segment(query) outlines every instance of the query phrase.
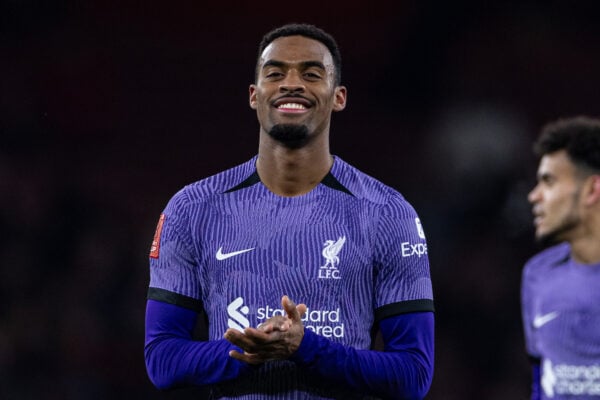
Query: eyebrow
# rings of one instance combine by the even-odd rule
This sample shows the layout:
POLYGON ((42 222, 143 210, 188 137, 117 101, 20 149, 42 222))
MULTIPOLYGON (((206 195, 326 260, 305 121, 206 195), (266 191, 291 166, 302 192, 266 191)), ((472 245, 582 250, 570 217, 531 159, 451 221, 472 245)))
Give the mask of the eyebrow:
MULTIPOLYGON (((303 69, 306 69, 311 67, 315 67, 319 68, 323 70, 326 70, 325 66, 322 62, 316 61, 305 61, 298 63, 303 69)), ((262 69, 264 69, 268 67, 280 67, 280 68, 284 67, 290 64, 285 62, 276 60, 268 60, 263 64, 262 69)))

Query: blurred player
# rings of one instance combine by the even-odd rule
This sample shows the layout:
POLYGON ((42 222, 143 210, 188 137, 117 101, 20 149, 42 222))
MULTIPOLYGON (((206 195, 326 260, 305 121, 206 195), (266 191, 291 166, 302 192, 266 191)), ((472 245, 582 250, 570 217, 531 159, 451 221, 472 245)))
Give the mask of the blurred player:
POLYGON ((524 268, 522 283, 522 311, 527 351, 533 363, 532 399, 600 399, 600 121, 585 117, 577 117, 553 122, 544 128, 535 146, 536 154, 541 157, 537 174, 538 183, 528 196, 533 206, 534 221, 537 240, 543 244, 554 244, 529 260, 524 268))

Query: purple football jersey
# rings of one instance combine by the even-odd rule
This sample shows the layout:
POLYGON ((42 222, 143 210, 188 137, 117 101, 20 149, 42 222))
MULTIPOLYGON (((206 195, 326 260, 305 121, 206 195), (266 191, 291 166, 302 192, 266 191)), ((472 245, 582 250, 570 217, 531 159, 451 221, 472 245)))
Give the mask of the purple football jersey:
POLYGON ((600 264, 592 265, 582 265, 571 259, 569 245, 564 243, 545 250, 535 256, 525 265, 522 283, 522 310, 527 350, 530 356, 541 360, 541 379, 540 383, 542 399, 600 399, 600 264))
MULTIPOLYGON (((208 316, 209 340, 220 340, 227 328, 255 327, 273 316, 282 314, 281 297, 286 294, 297 303, 306 303, 308 309, 303 319, 304 327, 331 340, 360 349, 371 348, 371 329, 379 319, 407 312, 433 311, 433 298, 425 234, 415 210, 397 191, 368 176, 336 157, 330 173, 311 192, 295 197, 283 197, 273 194, 261 183, 256 171, 256 156, 244 164, 187 186, 177 193, 167 205, 161 225, 159 256, 151 258, 150 298, 165 301, 175 298, 208 316)), ((292 390, 311 385, 295 375, 293 362, 279 362, 276 368, 263 365, 264 373, 292 390)))

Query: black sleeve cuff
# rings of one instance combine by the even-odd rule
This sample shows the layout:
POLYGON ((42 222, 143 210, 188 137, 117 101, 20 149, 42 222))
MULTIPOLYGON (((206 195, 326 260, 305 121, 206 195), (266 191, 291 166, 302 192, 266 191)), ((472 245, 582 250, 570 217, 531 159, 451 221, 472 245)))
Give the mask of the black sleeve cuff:
POLYGON ((183 295, 158 288, 150 287, 148 290, 147 299, 154 300, 183 307, 197 312, 202 312, 203 308, 202 301, 183 295))
POLYGON ((375 310, 375 321, 376 323, 386 318, 397 315, 414 312, 435 312, 433 300, 429 299, 420 299, 418 300, 411 300, 390 304, 380 307, 375 310))

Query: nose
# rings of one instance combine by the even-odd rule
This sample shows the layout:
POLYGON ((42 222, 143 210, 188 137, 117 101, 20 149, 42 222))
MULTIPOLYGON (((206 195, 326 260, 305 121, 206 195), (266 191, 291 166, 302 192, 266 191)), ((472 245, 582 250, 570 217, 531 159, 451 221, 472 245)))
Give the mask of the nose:
POLYGON ((279 91, 283 93, 301 93, 305 91, 305 86, 303 82, 299 73, 294 70, 290 70, 286 75, 285 79, 281 83, 279 87, 279 91))
POLYGON ((539 189, 539 185, 536 185, 529 193, 527 199, 528 197, 528 201, 533 204, 539 201, 540 200, 541 192, 539 189))

